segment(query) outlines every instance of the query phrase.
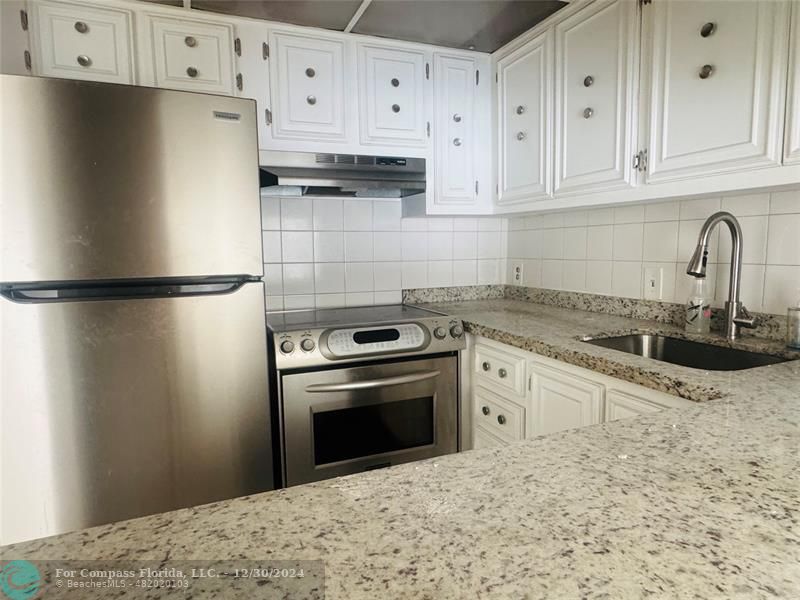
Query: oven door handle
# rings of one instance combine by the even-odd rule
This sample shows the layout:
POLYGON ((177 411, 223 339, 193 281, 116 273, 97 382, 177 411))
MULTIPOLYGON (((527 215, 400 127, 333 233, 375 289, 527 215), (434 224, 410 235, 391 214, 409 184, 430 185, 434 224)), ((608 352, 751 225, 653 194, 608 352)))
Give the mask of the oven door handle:
POLYGON ((442 373, 438 370, 418 372, 397 376, 378 379, 344 383, 312 384, 306 386, 305 391, 311 393, 365 390, 413 383, 434 378, 442 373))

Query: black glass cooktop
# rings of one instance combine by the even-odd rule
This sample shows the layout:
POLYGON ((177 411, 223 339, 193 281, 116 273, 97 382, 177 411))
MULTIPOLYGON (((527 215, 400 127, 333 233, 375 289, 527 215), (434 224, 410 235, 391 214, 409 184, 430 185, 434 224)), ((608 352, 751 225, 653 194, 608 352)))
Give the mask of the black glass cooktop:
POLYGON ((404 305, 385 305, 375 306, 311 310, 267 313, 267 319, 268 327, 275 332, 281 332, 315 328, 336 327, 346 327, 366 324, 391 323, 416 320, 438 316, 436 312, 404 305))

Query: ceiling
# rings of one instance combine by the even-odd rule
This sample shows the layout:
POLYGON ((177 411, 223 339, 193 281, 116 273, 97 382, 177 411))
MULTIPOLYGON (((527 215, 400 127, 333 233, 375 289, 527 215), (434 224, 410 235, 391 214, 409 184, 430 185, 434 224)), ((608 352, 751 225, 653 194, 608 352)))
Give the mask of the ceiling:
MULTIPOLYGON (((565 5, 564 1, 554 0, 191 0, 191 7, 195 9, 341 31, 348 31, 375 36, 485 52, 493 52, 565 5)), ((184 0, 148 0, 168 4, 182 4, 184 0)))

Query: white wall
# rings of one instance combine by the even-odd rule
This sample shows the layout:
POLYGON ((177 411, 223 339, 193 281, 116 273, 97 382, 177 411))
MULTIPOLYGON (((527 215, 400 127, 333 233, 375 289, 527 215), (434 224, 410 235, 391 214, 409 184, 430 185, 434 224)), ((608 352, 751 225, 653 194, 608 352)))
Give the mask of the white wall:
MULTIPOLYGON (((685 266, 695 247, 699 231, 705 219, 717 210, 727 210, 739 219, 743 232, 742 300, 750 310, 784 314, 787 306, 797 302, 800 285, 800 189, 773 193, 753 193, 712 198, 675 200, 663 203, 563 212, 509 219, 508 248, 508 281, 512 283, 511 271, 516 261, 523 264, 523 285, 644 299, 644 272, 647 267, 663 268, 663 301, 683 302, 688 295, 691 278, 685 274, 685 266)), ((723 224, 713 235, 709 253, 708 279, 719 307, 727 299, 731 237, 723 224)))
POLYGON ((507 248, 507 220, 499 217, 463 218, 401 218, 400 200, 379 200, 295 197, 281 198, 262 196, 262 222, 268 310, 335 307, 395 303, 401 303, 401 289, 410 288, 502 283, 505 269, 504 260, 507 248))

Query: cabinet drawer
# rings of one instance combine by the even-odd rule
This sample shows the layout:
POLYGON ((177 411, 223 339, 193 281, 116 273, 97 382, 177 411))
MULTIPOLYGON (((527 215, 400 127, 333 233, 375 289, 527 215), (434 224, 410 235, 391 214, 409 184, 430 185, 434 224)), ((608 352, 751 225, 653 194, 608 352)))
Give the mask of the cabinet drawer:
POLYGON ((224 94, 234 94, 233 56, 233 27, 227 24, 169 18, 158 15, 147 15, 147 26, 151 34, 155 86, 159 87, 224 94))
POLYGON ((524 398, 525 392, 526 362, 524 358, 490 347, 478 344, 475 348, 475 357, 474 370, 477 375, 476 379, 479 384, 493 388, 497 387, 502 390, 510 392, 517 397, 524 398))
POLYGON ((32 3, 33 19, 34 54, 37 75, 128 84, 134 83, 133 53, 131 11, 84 5, 36 1, 32 3))
POLYGON ((484 428, 505 441, 515 441, 524 439, 525 427, 525 408, 480 388, 476 388, 474 395, 474 417, 475 429, 484 428))
POLYGON ((482 428, 476 428, 473 437, 473 449, 478 449, 504 446, 508 444, 504 441, 482 428))

